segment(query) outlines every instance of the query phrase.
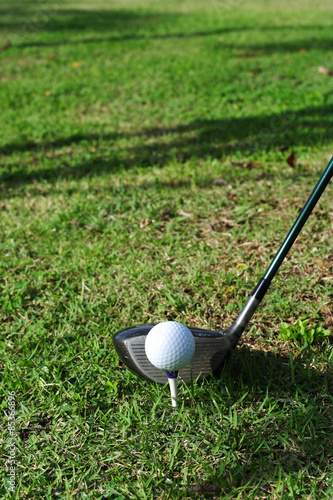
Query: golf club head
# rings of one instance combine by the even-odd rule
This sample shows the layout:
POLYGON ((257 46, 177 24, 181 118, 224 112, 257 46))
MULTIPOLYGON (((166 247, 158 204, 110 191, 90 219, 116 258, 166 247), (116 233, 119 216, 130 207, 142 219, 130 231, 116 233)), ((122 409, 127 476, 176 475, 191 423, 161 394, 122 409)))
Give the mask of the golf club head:
MULTIPOLYGON (((212 375, 218 376, 224 363, 229 357, 236 346, 239 339, 244 329, 243 324, 235 324, 226 330, 222 331, 209 331, 192 327, 188 327, 192 333, 195 341, 195 353, 190 363, 184 368, 179 371, 179 379, 187 382, 212 375)), ((149 331, 153 328, 154 324, 148 324, 128 328, 115 334, 113 338, 113 342, 116 350, 120 358, 131 371, 142 378, 151 381, 163 384, 169 383, 166 373, 152 365, 146 356, 145 347, 145 340, 149 331)))

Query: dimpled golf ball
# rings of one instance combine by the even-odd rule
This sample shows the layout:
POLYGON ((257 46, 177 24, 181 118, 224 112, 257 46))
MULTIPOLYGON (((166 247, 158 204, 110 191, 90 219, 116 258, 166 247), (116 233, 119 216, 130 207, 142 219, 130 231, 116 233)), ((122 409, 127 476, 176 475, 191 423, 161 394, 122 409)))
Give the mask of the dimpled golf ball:
POLYGON ((195 351, 195 342, 192 333, 186 326, 174 321, 166 321, 156 325, 151 329, 146 338, 145 345, 146 354, 150 362, 156 367, 162 370, 171 371, 177 371, 185 367, 191 361, 195 351))

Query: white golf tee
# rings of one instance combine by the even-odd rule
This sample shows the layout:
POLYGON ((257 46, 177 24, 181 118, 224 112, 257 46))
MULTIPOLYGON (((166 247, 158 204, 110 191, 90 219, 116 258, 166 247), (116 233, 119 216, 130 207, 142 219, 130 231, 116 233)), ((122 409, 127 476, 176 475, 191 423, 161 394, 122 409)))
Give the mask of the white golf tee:
POLYGON ((177 407, 177 378, 168 378, 170 389, 172 401, 172 405, 173 407, 177 407))

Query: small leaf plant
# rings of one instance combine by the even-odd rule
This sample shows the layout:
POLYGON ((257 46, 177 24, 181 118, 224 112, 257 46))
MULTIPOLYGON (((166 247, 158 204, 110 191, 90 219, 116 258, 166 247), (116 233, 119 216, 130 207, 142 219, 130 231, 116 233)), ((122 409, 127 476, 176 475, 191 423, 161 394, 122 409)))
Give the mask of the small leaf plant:
POLYGON ((280 331, 279 338, 288 341, 293 341, 297 343, 302 343, 310 345, 315 343, 331 335, 331 330, 325 329, 320 325, 316 326, 313 328, 308 327, 309 320, 304 320, 298 319, 294 324, 290 325, 284 322, 280 324, 280 331))

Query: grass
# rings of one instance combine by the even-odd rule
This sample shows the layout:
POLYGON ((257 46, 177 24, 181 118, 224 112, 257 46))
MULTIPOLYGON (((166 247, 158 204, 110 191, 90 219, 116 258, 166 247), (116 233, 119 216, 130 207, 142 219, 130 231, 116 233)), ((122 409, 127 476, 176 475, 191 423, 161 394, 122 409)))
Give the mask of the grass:
POLYGON ((171 319, 205 328, 218 329, 230 325, 271 260, 332 153, 332 76, 318 73, 319 65, 333 70, 331 1, 239 1, 169 1, 143 0, 105 1, 37 2, 3 0, 0 10, 0 97, 1 101, 0 176, 0 272, 2 332, 0 343, 2 415, 7 416, 10 392, 15 392, 15 494, 8 493, 9 419, 2 420, 1 498, 162 499, 173 498, 326 499, 333 498, 332 451, 332 336, 321 337, 316 344, 301 341, 299 324, 315 332, 332 331, 332 186, 328 187, 279 272, 263 304, 219 380, 212 380, 179 387, 180 407, 175 413, 170 406, 168 389, 139 380, 120 363, 112 346, 112 334, 125 326, 171 319), (297 155, 294 167, 285 162, 292 150, 297 155), (288 332, 289 341, 280 336, 281 329, 288 332))

